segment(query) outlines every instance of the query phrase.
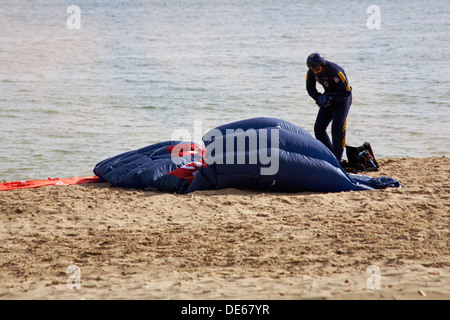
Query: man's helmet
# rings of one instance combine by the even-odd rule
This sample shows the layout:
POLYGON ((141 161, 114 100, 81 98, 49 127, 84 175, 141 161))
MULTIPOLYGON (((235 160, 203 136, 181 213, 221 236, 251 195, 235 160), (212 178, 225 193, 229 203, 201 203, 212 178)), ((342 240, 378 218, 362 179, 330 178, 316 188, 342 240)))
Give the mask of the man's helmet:
POLYGON ((323 56, 319 53, 313 53, 309 55, 307 59, 307 64, 308 68, 313 69, 315 69, 326 64, 326 61, 323 56))

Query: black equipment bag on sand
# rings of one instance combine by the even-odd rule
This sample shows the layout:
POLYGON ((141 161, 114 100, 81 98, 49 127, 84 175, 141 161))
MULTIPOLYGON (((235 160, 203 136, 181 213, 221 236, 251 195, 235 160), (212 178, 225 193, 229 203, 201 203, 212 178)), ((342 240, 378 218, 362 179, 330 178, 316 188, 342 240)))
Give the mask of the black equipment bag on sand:
POLYGON ((372 171, 378 171, 379 166, 376 160, 372 149, 370 143, 364 141, 363 145, 359 147, 345 146, 346 149, 347 161, 341 161, 341 165, 345 170, 347 172, 355 173, 359 172, 372 171))

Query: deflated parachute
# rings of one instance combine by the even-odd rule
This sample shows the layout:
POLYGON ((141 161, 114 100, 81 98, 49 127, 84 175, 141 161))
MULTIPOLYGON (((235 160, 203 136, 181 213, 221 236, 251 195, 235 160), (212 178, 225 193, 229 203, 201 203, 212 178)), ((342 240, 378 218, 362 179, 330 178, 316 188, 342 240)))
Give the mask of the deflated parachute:
POLYGON ((247 188, 271 191, 289 192, 308 191, 329 192, 371 190, 370 179, 366 179, 360 182, 353 179, 342 169, 332 152, 305 130, 285 121, 272 118, 253 118, 224 125, 207 132, 203 138, 207 151, 206 155, 208 166, 200 170, 193 182, 189 187, 188 191, 228 188, 247 188))
POLYGON ((107 181, 113 186, 139 188, 184 193, 190 183, 194 178, 195 173, 202 167, 206 165, 204 159, 205 148, 195 142, 167 141, 148 146, 137 150, 126 152, 102 161, 95 166, 94 173, 102 179, 107 181))
POLYGON ((283 120, 272 118, 253 118, 224 125, 210 130, 203 138, 205 148, 194 142, 169 141, 156 144, 134 151, 127 152, 105 160, 96 165, 94 169, 94 174, 116 186, 153 189, 181 193, 187 193, 195 191, 228 188, 248 188, 257 190, 291 192, 307 191, 330 192, 370 190, 376 188, 399 187, 401 183, 389 177, 375 178, 364 176, 347 174, 329 149, 303 129, 283 120))

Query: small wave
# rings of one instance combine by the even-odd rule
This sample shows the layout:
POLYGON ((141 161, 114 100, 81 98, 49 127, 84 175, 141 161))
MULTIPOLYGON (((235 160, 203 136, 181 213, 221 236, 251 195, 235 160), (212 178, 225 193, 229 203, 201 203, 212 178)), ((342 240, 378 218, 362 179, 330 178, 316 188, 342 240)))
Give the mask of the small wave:
POLYGON ((148 105, 146 106, 142 106, 138 108, 143 109, 151 109, 151 110, 155 109, 159 109, 161 108, 153 105, 148 105))

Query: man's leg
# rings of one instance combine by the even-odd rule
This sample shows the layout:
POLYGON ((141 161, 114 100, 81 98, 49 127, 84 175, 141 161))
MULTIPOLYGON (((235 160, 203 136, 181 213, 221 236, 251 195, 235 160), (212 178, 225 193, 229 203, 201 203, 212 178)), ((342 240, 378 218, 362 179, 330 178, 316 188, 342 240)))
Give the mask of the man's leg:
POLYGON ((347 118, 352 101, 352 97, 350 96, 343 101, 336 104, 332 106, 333 110, 333 115, 332 120, 333 120, 331 132, 332 134, 332 150, 338 161, 341 161, 344 150, 346 134, 347 118))
POLYGON ((333 117, 333 113, 330 107, 325 108, 321 107, 319 110, 314 127, 315 137, 320 141, 329 149, 333 152, 332 144, 329 136, 326 131, 327 128, 331 121, 333 117))

